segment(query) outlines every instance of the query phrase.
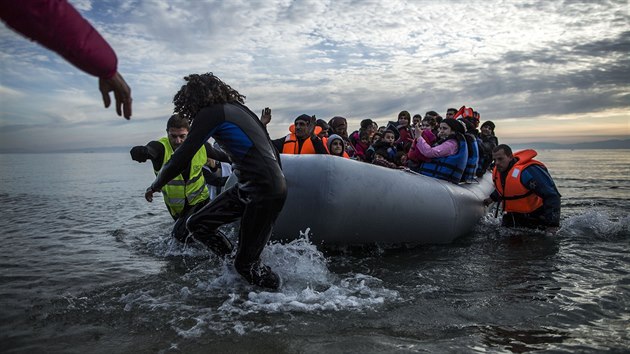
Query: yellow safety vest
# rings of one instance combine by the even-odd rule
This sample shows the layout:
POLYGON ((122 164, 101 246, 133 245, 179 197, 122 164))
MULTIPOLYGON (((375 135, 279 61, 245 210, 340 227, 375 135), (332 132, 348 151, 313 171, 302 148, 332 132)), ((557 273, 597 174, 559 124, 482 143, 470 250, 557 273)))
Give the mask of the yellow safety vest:
MULTIPOLYGON (((180 216, 186 205, 194 205, 209 198, 209 194, 202 171, 203 166, 207 163, 207 152, 204 144, 193 157, 191 161, 188 181, 184 181, 183 176, 180 174, 166 184, 162 189, 164 201, 171 215, 176 218, 180 216)), ((164 147, 164 156, 162 166, 164 166, 171 158, 174 152, 167 137, 163 137, 158 140, 164 147)), ((154 171, 157 175, 159 171, 154 171)))

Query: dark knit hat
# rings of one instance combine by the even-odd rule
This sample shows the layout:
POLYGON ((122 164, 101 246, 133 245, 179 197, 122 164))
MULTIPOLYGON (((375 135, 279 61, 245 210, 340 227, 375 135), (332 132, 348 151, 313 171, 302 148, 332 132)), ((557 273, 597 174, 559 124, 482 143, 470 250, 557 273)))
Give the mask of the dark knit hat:
POLYGON ((312 120, 312 117, 306 114, 303 114, 295 118, 294 122, 297 122, 299 120, 305 121, 308 124, 310 124, 312 120))
POLYGON ((495 124, 491 121, 485 121, 481 126, 482 129, 485 126, 491 127, 490 128, 493 132, 495 128, 495 124))
POLYGON ((446 118, 441 121, 441 123, 447 124, 454 132, 457 132, 461 134, 465 134, 465 128, 464 123, 461 122, 452 118, 446 118))
POLYGON ((400 133, 398 129, 396 123, 390 121, 386 127, 385 131, 383 134, 388 131, 392 131, 394 133, 395 139, 396 140, 398 140, 400 136, 400 133))

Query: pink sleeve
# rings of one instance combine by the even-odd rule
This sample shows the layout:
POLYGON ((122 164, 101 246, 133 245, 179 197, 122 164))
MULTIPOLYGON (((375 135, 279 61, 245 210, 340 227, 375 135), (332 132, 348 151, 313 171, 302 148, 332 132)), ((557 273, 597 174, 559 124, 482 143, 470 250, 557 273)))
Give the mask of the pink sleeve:
POLYGON ((433 132, 429 129, 425 129, 421 134, 425 141, 430 145, 431 145, 437 141, 437 139, 433 132))
POLYGON ((9 27, 48 48, 56 52, 78 68, 92 75, 102 78, 110 78, 117 72, 117 57, 112 48, 92 26, 88 21, 84 19, 76 9, 65 0, 38 0, 22 1, 0 0, 0 15, 2 19, 9 27))
POLYGON ((416 146, 423 155, 429 158, 435 158, 449 156, 457 153, 458 145, 456 139, 450 139, 437 146, 433 147, 429 146, 424 139, 417 139, 417 143, 416 146))

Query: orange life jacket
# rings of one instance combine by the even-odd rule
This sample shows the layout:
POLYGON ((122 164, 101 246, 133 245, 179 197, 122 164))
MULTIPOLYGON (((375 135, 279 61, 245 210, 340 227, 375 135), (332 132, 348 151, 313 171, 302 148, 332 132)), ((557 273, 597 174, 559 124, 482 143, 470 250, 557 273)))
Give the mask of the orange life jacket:
POLYGON ((325 149, 326 149, 327 153, 330 154, 330 152, 328 146, 328 137, 321 137, 321 139, 325 149))
POLYGON ((287 154, 316 154, 315 149, 311 140, 311 137, 307 137, 302 144, 301 149, 299 143, 295 134, 295 125, 289 126, 290 134, 286 136, 285 141, 283 147, 282 153, 287 154))
POLYGON ((539 161, 533 159, 537 154, 536 150, 528 149, 514 153, 514 157, 518 160, 510 170, 509 170, 505 180, 505 186, 501 182, 500 173, 495 166, 493 172, 493 180, 497 191, 503 200, 505 212, 530 213, 543 206, 543 200, 532 191, 527 189, 520 181, 522 171, 529 166, 534 165, 539 165, 544 167, 544 164, 539 161))

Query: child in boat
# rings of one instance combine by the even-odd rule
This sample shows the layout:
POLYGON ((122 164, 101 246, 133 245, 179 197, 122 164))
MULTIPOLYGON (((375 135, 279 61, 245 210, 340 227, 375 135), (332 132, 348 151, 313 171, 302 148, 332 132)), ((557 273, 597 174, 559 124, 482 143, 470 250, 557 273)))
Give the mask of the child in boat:
POLYGON ((431 160, 421 153, 417 145, 417 140, 421 138, 425 141, 431 146, 437 141, 437 137, 434 135, 433 130, 437 125, 435 118, 431 116, 426 116, 421 122, 420 128, 416 126, 416 136, 419 137, 413 140, 412 146, 409 151, 407 155, 408 161, 408 167, 412 168, 416 168, 423 162, 427 162, 431 160))
POLYGON ((369 135, 367 131, 361 131, 359 137, 359 142, 358 140, 355 146, 355 158, 356 158, 361 161, 366 161, 365 151, 369 148, 369 135))
POLYGON ((394 169, 398 169, 399 167, 393 162, 389 161, 389 152, 387 147, 385 146, 381 146, 375 150, 375 154, 373 164, 380 166, 381 166, 394 169))
POLYGON ((360 124, 360 129, 356 131, 349 135, 349 139, 352 145, 355 147, 360 140, 360 136, 362 132, 367 132, 369 141, 373 135, 377 130, 374 122, 370 119, 363 119, 360 124))
POLYGON ((413 141, 414 137, 413 132, 411 129, 411 117, 409 111, 401 111, 398 116, 397 127, 398 132, 399 130, 399 136, 395 143, 398 149, 399 150, 408 151, 413 141))
POLYGON ((374 159, 375 152, 375 148, 374 145, 379 141, 382 139, 382 134, 378 132, 376 132, 372 137, 370 146, 365 152, 366 162, 372 163, 374 159))
POLYGON ((387 153, 384 157, 385 157, 387 161, 394 163, 397 152, 396 146, 395 145, 395 141, 398 139, 396 127, 390 124, 387 128, 383 134, 383 138, 376 142, 372 146, 375 153, 379 148, 384 148, 387 153))
POLYGON ((407 165, 408 159, 407 154, 403 151, 397 151, 396 156, 395 154, 394 162, 397 166, 401 168, 405 168, 407 165))
POLYGON ((332 155, 346 158, 350 158, 349 157, 345 150, 345 143, 342 137, 338 135, 334 134, 329 136, 327 142, 327 146, 331 156, 332 155))

